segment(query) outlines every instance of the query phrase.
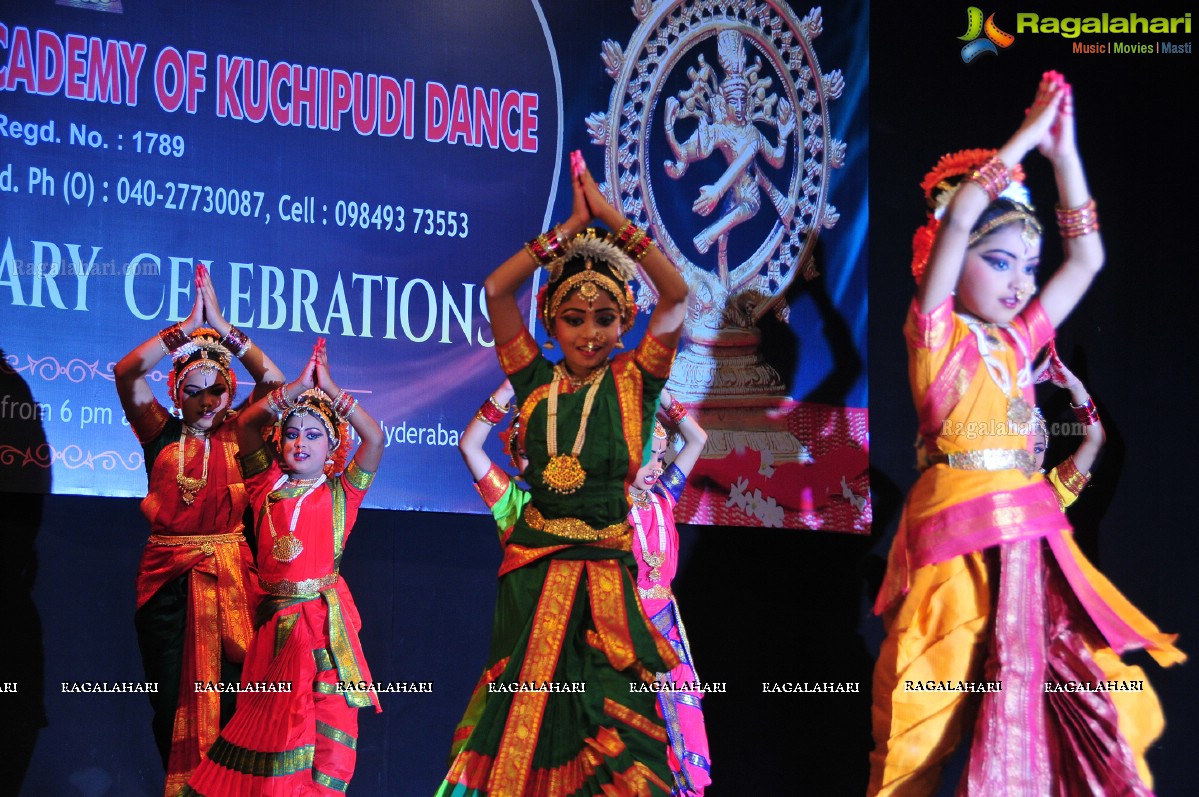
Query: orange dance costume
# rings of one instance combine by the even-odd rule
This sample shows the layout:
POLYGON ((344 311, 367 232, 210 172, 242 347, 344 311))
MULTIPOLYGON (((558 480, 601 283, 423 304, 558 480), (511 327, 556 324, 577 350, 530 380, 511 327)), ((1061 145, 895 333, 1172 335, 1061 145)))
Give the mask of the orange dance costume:
POLYGON ((154 402, 130 424, 143 445, 150 486, 140 506, 152 529, 139 566, 135 622, 147 680, 159 683, 159 692, 151 697, 154 710, 153 729, 167 773, 165 795, 176 795, 218 736, 222 719, 233 713, 233 696, 194 688, 195 683, 236 682, 252 635, 252 615, 259 598, 251 552, 243 535, 243 513, 250 503, 237 462, 238 447, 234 423, 226 422, 206 437, 193 435, 159 403, 154 402))
POLYGON ((883 615, 887 632, 874 673, 873 737, 869 795, 930 795, 937 791, 943 767, 975 714, 974 743, 959 794, 1151 794, 1142 751, 1161 729, 1160 707, 1151 690, 1115 697, 1105 690, 1074 691, 1070 688, 1137 674, 1120 663, 1118 653, 1143 646, 1163 665, 1182 661, 1185 656, 1080 554, 1052 483, 1034 469, 1027 443, 1033 398, 1028 366, 1031 356, 1053 338, 1053 327, 1036 299, 1008 326, 997 326, 954 311, 952 298, 925 316, 913 302, 905 327, 913 398, 918 409, 923 470, 907 499, 874 611, 883 615))
POLYGON ((285 486, 286 479, 264 447, 242 461, 257 521, 259 576, 266 595, 255 619, 256 633, 247 656, 236 712, 182 794, 221 797, 320 795, 345 793, 356 759, 357 709, 378 704, 358 637, 361 621, 350 591, 338 570, 344 546, 373 475, 351 462, 342 475, 303 486, 285 486))

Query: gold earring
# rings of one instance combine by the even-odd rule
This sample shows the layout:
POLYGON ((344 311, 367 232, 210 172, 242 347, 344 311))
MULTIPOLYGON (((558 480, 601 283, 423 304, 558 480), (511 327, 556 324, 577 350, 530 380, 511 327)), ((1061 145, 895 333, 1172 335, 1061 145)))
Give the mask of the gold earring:
POLYGON ((624 349, 623 339, 621 335, 618 339, 613 348, 620 349, 624 349))
POLYGON ((549 338, 542 346, 547 350, 554 350, 555 346, 552 338, 549 338))

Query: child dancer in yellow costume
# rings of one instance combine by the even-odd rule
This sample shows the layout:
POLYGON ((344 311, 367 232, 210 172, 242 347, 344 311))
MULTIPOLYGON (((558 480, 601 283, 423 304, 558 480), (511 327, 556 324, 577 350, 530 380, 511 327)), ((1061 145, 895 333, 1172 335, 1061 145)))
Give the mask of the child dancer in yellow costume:
MULTIPOLYGON (((1117 709, 1106 692, 1055 692, 1046 685, 1093 685, 1106 679, 1091 650, 1110 645, 1117 653, 1143 646, 1163 665, 1182 661, 1183 655, 1081 556, 1051 484, 1035 469, 1029 440, 1034 420, 1031 361, 1084 294, 1104 261, 1096 206, 1090 196, 1075 141, 1072 90, 1059 73, 1045 73, 1023 124, 999 151, 971 151, 943 158, 923 184, 936 209, 913 241, 917 293, 905 325, 911 385, 920 423, 919 455, 924 470, 908 497, 875 611, 884 615, 887 632, 874 673, 874 736, 869 795, 929 795, 937 791, 943 767, 978 708, 971 758, 958 793, 997 795, 1150 794, 1129 744, 1120 734, 1117 709), (1066 259, 1034 300, 1042 230, 1022 189, 1019 162, 1034 148, 1052 164, 1059 195, 1057 217, 1066 259)), ((1156 700, 1145 700, 1144 710, 1156 711, 1156 700)))

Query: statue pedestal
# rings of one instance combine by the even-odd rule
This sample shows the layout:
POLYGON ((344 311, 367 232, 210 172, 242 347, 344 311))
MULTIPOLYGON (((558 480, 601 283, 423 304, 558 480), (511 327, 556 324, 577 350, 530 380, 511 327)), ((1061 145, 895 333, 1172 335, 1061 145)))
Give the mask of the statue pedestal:
POLYGON ((736 450, 768 451, 779 461, 810 462, 811 458, 805 446, 787 430, 786 416, 793 404, 785 395, 785 388, 777 371, 762 360, 759 350, 762 335, 758 329, 727 328, 719 330, 692 331, 675 361, 667 387, 675 399, 702 413, 702 423, 709 436, 705 457, 721 458, 736 450))

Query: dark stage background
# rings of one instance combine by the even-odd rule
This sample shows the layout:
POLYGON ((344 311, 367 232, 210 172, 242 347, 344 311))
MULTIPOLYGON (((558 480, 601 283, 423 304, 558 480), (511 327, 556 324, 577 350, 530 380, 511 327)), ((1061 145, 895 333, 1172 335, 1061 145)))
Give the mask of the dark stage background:
MULTIPOLYGON (((871 480, 876 532, 873 537, 740 528, 683 528, 683 561, 675 584, 702 679, 727 683, 728 691, 705 699, 715 784, 710 795, 863 794, 869 740, 869 680, 882 626, 868 612, 904 492, 914 479, 911 444, 915 430, 900 329, 912 288, 908 270, 910 234, 923 220, 918 181, 941 153, 970 146, 998 146, 1015 127, 1042 70, 1056 67, 1075 83, 1080 145, 1102 216, 1108 263, 1091 293, 1060 331, 1059 351, 1090 387, 1110 432, 1107 451, 1074 517, 1083 547, 1118 587, 1164 629, 1183 633, 1182 648, 1197 651, 1197 547, 1187 496, 1195 474, 1192 209, 1197 173, 1188 106, 1196 88, 1194 56, 1073 55, 1062 37, 1019 35, 1011 48, 963 65, 956 39, 966 27, 964 5, 875 3, 872 12, 870 327, 871 480), (771 681, 853 681, 862 684, 858 695, 770 695, 760 685, 771 681)), ((132 583, 146 527, 134 500, 7 493, 3 576, 8 642, 1 680, 21 682, 19 694, 0 694, 0 727, 6 728, 0 790, 32 797, 157 795, 163 775, 149 733, 149 705, 141 695, 62 695, 61 680, 129 680, 141 672, 132 624, 132 583)), ((361 714, 359 761, 353 795, 429 795, 444 771, 449 738, 484 659, 499 558, 490 521, 481 516, 371 510, 361 514, 342 566, 362 609, 364 649, 378 680, 434 680, 434 694, 387 697, 382 715, 361 714)), ((1161 698, 1168 718, 1164 738, 1149 754, 1160 796, 1193 794, 1199 710, 1190 664, 1164 671, 1137 653, 1161 698)), ((1046 211, 1054 197, 1048 168, 1034 154, 1026 162, 1035 201, 1046 211)), ((1046 245, 1046 265, 1059 261, 1052 237, 1046 245)), ((1054 2, 1052 13, 1065 17, 1072 5, 1054 2)), ((1110 3, 1111 14, 1135 10, 1130 4, 1110 3)), ((1011 30, 1011 14, 999 13, 995 21, 1011 30)), ((1051 456, 1065 456, 1071 444, 1059 442, 1051 456)), ((1048 393, 1050 411, 1065 406, 1048 393)))

